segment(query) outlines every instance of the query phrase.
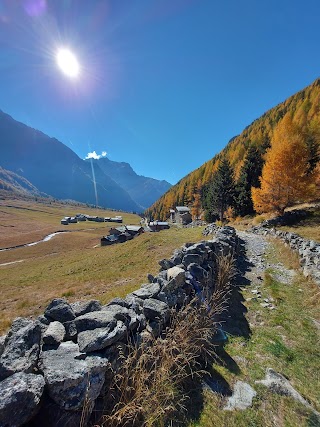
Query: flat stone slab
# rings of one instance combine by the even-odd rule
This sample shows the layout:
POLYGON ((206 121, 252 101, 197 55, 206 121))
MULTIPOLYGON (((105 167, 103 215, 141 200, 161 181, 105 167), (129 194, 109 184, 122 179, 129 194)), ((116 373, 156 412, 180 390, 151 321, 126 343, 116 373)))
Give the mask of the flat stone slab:
POLYGON ((232 396, 229 397, 226 406, 222 409, 226 410, 230 410, 239 409, 243 410, 251 407, 253 398, 257 395, 256 391, 247 383, 238 380, 235 384, 232 396))
POLYGON ((122 321, 118 320, 109 324, 107 327, 101 328, 97 328, 90 330, 83 331, 78 334, 78 343, 80 351, 86 353, 95 351, 103 349, 111 345, 125 337, 128 331, 127 327, 122 321))
POLYGON ((139 289, 131 293, 135 296, 142 299, 153 298, 158 295, 158 294, 160 291, 160 284, 158 283, 153 283, 143 286, 139 289))
POLYGON ((87 356, 79 351, 78 345, 69 341, 60 344, 59 349, 43 351, 40 357, 40 368, 44 375, 47 390, 50 397, 59 405, 63 408, 69 410, 76 410, 81 408, 84 404, 86 399, 90 402, 94 402, 101 390, 105 380, 105 373, 109 365, 108 360, 98 356, 87 356))
MULTIPOLYGON (((85 331, 96 329, 96 328, 111 327, 115 326, 116 320, 114 316, 114 312, 111 310, 103 310, 99 311, 88 313, 78 317, 74 320, 78 333, 85 331)), ((129 309, 124 309, 127 310, 129 309)))
POLYGON ((101 309, 101 305, 99 301, 97 300, 91 300, 87 301, 83 301, 85 302, 80 301, 73 303, 70 304, 73 311, 76 317, 83 315, 90 312, 96 311, 100 311, 101 309))
POLYGON ((34 416, 38 409, 39 402, 42 395, 45 383, 44 379, 41 375, 27 374, 22 371, 11 376, 0 382, 0 426, 17 427, 21 426, 30 420, 34 416))

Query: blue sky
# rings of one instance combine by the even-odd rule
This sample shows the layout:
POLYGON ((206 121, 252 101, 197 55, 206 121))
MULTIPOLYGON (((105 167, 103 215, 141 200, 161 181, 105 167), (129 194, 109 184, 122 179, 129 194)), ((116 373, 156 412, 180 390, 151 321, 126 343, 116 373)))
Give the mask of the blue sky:
POLYGON ((60 140, 83 158, 90 152, 95 151, 99 154, 105 151, 111 160, 129 162, 137 173, 174 183, 219 152, 229 140, 266 111, 315 80, 320 75, 320 0, 223 0, 0 0, 0 108, 18 120, 60 140), (56 52, 60 46, 68 46, 77 56, 81 66, 79 78, 72 80, 61 73, 56 64, 56 52))

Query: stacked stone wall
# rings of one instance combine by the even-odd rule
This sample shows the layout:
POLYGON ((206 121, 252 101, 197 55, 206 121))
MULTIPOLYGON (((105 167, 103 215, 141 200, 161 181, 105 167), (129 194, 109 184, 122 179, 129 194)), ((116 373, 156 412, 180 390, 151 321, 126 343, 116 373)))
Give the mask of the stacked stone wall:
POLYGON ((94 409, 99 397, 106 393, 110 379, 121 362, 119 351, 129 340, 139 345, 152 336, 159 336, 168 323, 173 310, 179 310, 195 297, 200 299, 214 292, 217 272, 216 263, 218 256, 237 252, 238 241, 234 228, 223 227, 218 230, 214 239, 200 242, 195 244, 189 243, 174 251, 172 258, 160 260, 160 270, 157 276, 148 275, 148 282, 124 298, 116 298, 104 306, 95 300, 71 303, 64 299, 54 299, 47 307, 44 313, 35 320, 20 318, 14 320, 8 334, 0 339, 0 427, 24 426, 37 427, 50 427, 79 426, 84 413, 87 420, 94 409))

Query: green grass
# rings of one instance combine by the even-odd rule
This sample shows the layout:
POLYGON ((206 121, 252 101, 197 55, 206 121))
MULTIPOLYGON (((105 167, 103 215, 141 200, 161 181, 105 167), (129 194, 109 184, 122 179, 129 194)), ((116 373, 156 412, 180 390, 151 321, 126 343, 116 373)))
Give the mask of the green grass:
MULTIPOLYGON (((276 270, 267 270, 264 282, 260 289, 263 298, 273 298, 276 309, 272 310, 261 307, 259 299, 244 302, 248 309, 247 317, 252 333, 251 337, 247 339, 240 337, 231 337, 224 350, 238 363, 239 373, 235 374, 225 366, 214 366, 217 370, 228 382, 231 386, 238 380, 246 381, 257 390, 257 396, 254 400, 252 408, 242 411, 223 411, 224 402, 217 394, 205 392, 205 403, 200 419, 191 423, 188 427, 200 427, 223 426, 233 427, 262 426, 292 427, 296 426, 315 427, 320 425, 311 412, 300 404, 287 397, 272 394, 263 386, 254 383, 264 378, 266 368, 271 368, 285 375, 290 381, 292 385, 316 410, 320 411, 320 388, 319 365, 320 360, 319 343, 319 334, 313 321, 319 314, 319 287, 306 280, 299 272, 289 284, 281 283, 274 278, 276 270)), ((282 257, 286 259, 287 267, 295 266, 295 258, 289 259, 284 255, 285 249, 281 252, 278 243, 268 256, 269 260, 273 258, 280 262, 282 257)), ((251 289, 256 288, 257 283, 243 289, 244 298, 252 297, 251 289)))

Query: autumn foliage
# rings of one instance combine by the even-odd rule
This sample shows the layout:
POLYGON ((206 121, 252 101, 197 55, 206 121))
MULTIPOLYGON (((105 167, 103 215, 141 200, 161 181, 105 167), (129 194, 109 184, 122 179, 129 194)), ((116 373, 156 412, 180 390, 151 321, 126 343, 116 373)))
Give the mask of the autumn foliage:
MULTIPOLYGON (((226 157, 235 173, 235 180, 239 182, 242 167, 245 163, 249 148, 254 146, 262 156, 270 148, 271 142, 275 138, 274 133, 277 126, 288 113, 292 118, 293 122, 298 126, 308 151, 308 172, 313 172, 317 167, 319 160, 320 122, 320 79, 317 79, 314 83, 292 96, 282 103, 268 111, 250 125, 239 135, 231 139, 224 150, 182 179, 148 209, 147 214, 152 217, 163 219, 168 218, 169 209, 174 206, 187 205, 191 207, 195 201, 195 211, 199 211, 199 183, 202 190, 210 186, 221 159, 226 157)), ((308 200, 308 190, 302 197, 302 201, 308 200)), ((246 214, 241 205, 241 211, 240 215, 246 214)), ((245 190, 248 182, 244 182, 245 190)))
POLYGON ((261 188, 252 188, 252 197, 255 211, 260 213, 263 212, 275 211, 282 214, 285 208, 293 205, 294 203, 307 200, 315 195, 315 187, 313 183, 313 174, 308 174, 308 163, 309 155, 305 141, 300 127, 293 122, 290 114, 287 114, 275 129, 271 144, 271 148, 267 150, 265 158, 266 161, 262 171, 261 184, 261 188))

